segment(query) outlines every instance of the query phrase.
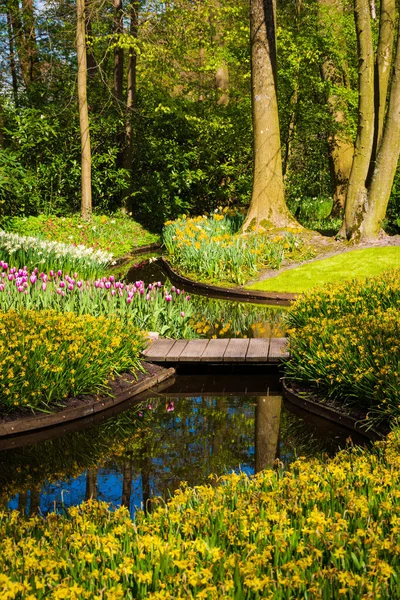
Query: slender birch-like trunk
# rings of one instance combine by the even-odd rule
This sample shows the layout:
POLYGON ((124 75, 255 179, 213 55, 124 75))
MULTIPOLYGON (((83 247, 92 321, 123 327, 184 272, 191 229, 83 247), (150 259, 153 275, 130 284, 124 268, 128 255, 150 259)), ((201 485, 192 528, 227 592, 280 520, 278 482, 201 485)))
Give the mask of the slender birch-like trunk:
POLYGON ((78 69, 78 99, 81 145, 81 212, 82 218, 87 219, 91 218, 92 208, 91 164, 91 155, 90 138, 89 121, 87 97, 87 61, 85 31, 85 0, 77 0, 77 23, 76 38, 78 69))

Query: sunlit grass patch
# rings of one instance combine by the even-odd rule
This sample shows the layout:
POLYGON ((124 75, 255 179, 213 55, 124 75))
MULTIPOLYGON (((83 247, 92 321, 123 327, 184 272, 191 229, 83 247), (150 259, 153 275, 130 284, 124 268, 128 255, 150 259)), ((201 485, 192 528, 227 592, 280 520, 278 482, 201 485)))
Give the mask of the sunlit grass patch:
POLYGON ((333 257, 315 261, 283 272, 275 276, 253 284, 247 288, 263 291, 271 291, 297 293, 302 293, 314 287, 356 278, 364 278, 370 276, 378 275, 384 271, 396 267, 400 267, 400 247, 390 246, 348 251, 333 257))

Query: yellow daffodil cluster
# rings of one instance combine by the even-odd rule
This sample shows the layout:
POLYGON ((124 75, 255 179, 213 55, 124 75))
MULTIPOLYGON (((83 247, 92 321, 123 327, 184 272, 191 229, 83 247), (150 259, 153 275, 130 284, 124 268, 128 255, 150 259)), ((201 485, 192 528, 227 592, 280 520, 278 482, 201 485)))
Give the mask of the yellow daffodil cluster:
POLYGON ((43 311, 25 310, 18 312, 11 310, 5 313, 0 312, 0 382, 1 408, 7 413, 19 407, 46 409, 50 404, 78 394, 87 394, 106 389, 108 380, 117 373, 139 368, 139 354, 144 345, 143 336, 130 324, 124 324, 119 319, 69 313, 62 314, 47 310, 43 311))
POLYGON ((242 284, 264 267, 279 268, 285 258, 298 258, 308 251, 301 239, 293 230, 271 231, 260 226, 244 234, 239 232, 243 221, 243 215, 236 213, 215 212, 210 216, 204 215, 189 219, 185 217, 172 222, 168 221, 165 225, 163 233, 163 240, 168 252, 169 257, 173 264, 187 273, 202 279, 232 282, 238 284, 242 284))
POLYGON ((45 519, 38 516, 23 518, 17 511, 0 513, 0 597, 7 598, 129 599, 169 600, 186 599, 245 600, 306 598, 313 600, 347 599, 352 600, 394 600, 400 597, 398 576, 400 564, 400 431, 395 430, 372 450, 349 449, 330 459, 297 460, 287 471, 266 470, 255 476, 233 473, 212 484, 191 488, 182 486, 167 504, 161 499, 150 514, 139 513, 133 522, 124 508, 112 512, 106 504, 92 501, 70 509, 68 515, 49 514, 45 519))
POLYGON ((366 281, 327 287, 298 300, 288 313, 291 358, 285 365, 286 373, 291 379, 316 388, 321 400, 328 398, 344 408, 356 408, 364 414, 368 425, 386 423, 400 417, 400 371, 399 367, 400 347, 400 271, 394 271, 366 281))

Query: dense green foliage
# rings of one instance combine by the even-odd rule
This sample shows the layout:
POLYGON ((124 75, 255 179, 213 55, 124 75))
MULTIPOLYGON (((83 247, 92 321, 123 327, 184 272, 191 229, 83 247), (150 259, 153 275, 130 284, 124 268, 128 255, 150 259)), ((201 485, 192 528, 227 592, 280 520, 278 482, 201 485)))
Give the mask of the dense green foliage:
POLYGON ((351 285, 345 284, 327 286, 319 291, 307 294, 296 302, 288 313, 290 358, 285 364, 285 371, 289 379, 307 386, 323 401, 329 399, 345 409, 354 409, 365 416, 365 425, 394 423, 400 416, 399 403, 400 392, 399 355, 400 323, 399 311, 400 299, 400 274, 398 270, 364 281, 352 281, 351 285))
POLYGON ((332 459, 297 460, 286 472, 266 470, 253 477, 235 473, 223 477, 221 483, 193 488, 183 486, 166 505, 163 500, 148 514, 139 513, 134 523, 124 507, 112 513, 104 503, 91 502, 69 509, 69 516, 52 514, 45 519, 36 515, 27 520, 16 512, 2 512, 0 541, 1 587, 8 598, 29 597, 43 598, 50 593, 55 598, 91 598, 104 592, 109 599, 142 598, 161 600, 189 598, 251 600, 270 598, 288 600, 294 597, 324 600, 341 597, 348 600, 375 598, 392 600, 400 598, 398 578, 399 561, 398 538, 400 483, 399 456, 399 433, 395 431, 372 451, 355 449, 344 451, 332 459))
MULTIPOLYGON (((221 205, 246 206, 250 197, 252 160, 250 86, 249 7, 245 2, 203 0, 195 6, 182 0, 172 5, 155 2, 140 7, 137 38, 128 33, 131 4, 124 5, 125 32, 114 35, 115 22, 111 6, 92 3, 88 25, 88 49, 89 67, 88 90, 93 164, 92 177, 94 207, 97 212, 112 212, 127 205, 136 217, 159 231, 164 220, 186 214, 198 214, 221 205), (134 50, 137 59, 135 104, 129 112, 126 107, 128 53, 134 50), (117 98, 113 82, 114 70, 113 53, 116 46, 125 54, 122 98, 117 98), (132 153, 129 165, 124 159, 127 148, 125 129, 128 120, 132 126, 132 153), (226 81, 220 83, 217 76, 222 67, 226 72, 226 81)), ((47 2, 35 6, 35 37, 28 40, 33 49, 35 77, 29 82, 23 68, 23 40, 19 38, 18 19, 29 17, 14 6, 4 6, 0 19, 3 35, 0 40, 4 60, 0 67, 3 93, 0 98, 0 202, 3 214, 27 216, 41 214, 69 215, 80 209, 80 155, 78 114, 76 101, 75 10, 73 6, 47 2), (7 26, 7 14, 15 28, 12 51, 7 26), (15 64, 15 81, 11 87, 13 60, 15 64)), ((280 2, 278 6, 278 84, 282 150, 288 204, 302 222, 313 226, 314 216, 303 207, 314 200, 328 204, 332 194, 329 146, 337 133, 354 137, 357 105, 357 68, 352 10, 349 4, 333 24, 318 12, 317 4, 308 0, 302 3, 280 2), (328 55, 345 75, 343 85, 321 80, 321 66, 328 55), (328 110, 327 99, 333 92, 339 100, 345 119, 340 123, 328 110), (339 22, 343 35, 334 35, 339 22)), ((398 219, 396 183, 388 218, 394 228, 398 219)), ((327 228, 338 228, 336 221, 327 228)))

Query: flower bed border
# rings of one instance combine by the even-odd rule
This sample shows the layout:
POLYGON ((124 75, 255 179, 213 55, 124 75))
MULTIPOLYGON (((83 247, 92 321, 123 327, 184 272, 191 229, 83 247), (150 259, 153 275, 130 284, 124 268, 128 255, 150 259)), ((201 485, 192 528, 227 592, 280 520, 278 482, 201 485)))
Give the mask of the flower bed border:
POLYGON ((114 397, 108 396, 102 396, 97 400, 90 401, 78 407, 67 408, 56 413, 41 415, 30 417, 23 417, 0 424, 0 438, 8 437, 18 434, 40 430, 76 420, 107 410, 125 401, 174 376, 175 372, 174 368, 167 369, 153 365, 153 369, 156 371, 153 375, 145 376, 143 380, 130 385, 122 392, 114 397))
POLYGON ((358 425, 360 419, 347 415, 336 410, 314 401, 304 396, 298 394, 289 387, 290 383, 290 379, 283 377, 282 380, 283 397, 291 403, 311 413, 324 418, 350 430, 354 431, 373 441, 382 440, 385 435, 373 428, 366 430, 358 425))
POLYGON ((214 298, 227 299, 260 304, 270 304, 282 306, 288 306, 297 298, 298 294, 291 293, 267 292, 248 290, 240 288, 226 288, 207 284, 195 281, 177 273, 166 259, 162 257, 158 259, 166 273, 173 283, 184 287, 185 291, 191 292, 197 294, 209 296, 214 298))

